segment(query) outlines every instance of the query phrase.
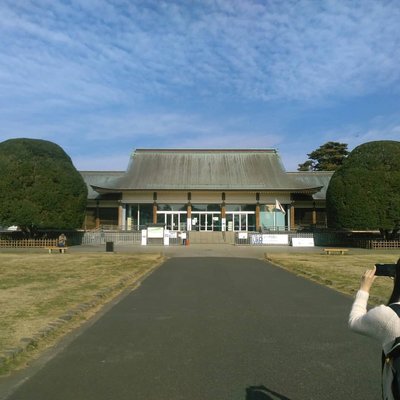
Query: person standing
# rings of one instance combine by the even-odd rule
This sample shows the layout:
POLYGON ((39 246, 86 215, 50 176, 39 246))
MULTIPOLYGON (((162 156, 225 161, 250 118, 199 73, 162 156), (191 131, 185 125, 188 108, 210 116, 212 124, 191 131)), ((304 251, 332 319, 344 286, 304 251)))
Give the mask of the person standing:
MULTIPOLYGON (((349 317, 349 328, 355 332, 372 338, 376 340, 381 344, 383 353, 382 378, 382 400, 400 400, 400 392, 397 381, 396 371, 393 364, 393 358, 389 356, 392 348, 396 341, 400 336, 400 319, 398 315, 394 310, 395 305, 400 304, 400 274, 396 274, 394 289, 388 305, 380 305, 367 310, 367 304, 371 287, 376 278, 376 268, 374 265, 373 269, 369 269, 362 275, 360 286, 352 306, 349 317)), ((398 260, 396 271, 400 271, 400 259, 398 260)))

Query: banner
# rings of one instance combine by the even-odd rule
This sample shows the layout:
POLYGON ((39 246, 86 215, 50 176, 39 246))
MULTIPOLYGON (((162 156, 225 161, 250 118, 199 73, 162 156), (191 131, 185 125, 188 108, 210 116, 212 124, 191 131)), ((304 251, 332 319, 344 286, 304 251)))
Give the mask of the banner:
POLYGON ((251 236, 251 244, 256 245, 266 244, 267 245, 288 245, 289 243, 289 235, 285 234, 256 234, 251 236))
POLYGON ((164 236, 164 228, 162 227, 148 227, 147 230, 147 237, 150 238, 163 238, 164 236))
POLYGON ((275 202, 275 209, 282 212, 284 214, 286 214, 286 212, 280 202, 276 199, 275 202))
POLYGON ((292 238, 292 246, 295 247, 314 247, 314 238, 292 238))

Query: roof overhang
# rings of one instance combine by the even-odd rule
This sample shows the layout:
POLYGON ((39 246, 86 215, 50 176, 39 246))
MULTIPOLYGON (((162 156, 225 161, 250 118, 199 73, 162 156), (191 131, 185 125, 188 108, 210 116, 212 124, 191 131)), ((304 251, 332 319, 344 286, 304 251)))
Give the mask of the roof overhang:
POLYGON ((226 188, 223 187, 219 188, 200 187, 192 188, 188 187, 176 188, 161 187, 143 188, 112 189, 91 185, 92 189, 101 194, 112 193, 128 193, 139 192, 152 192, 156 191, 171 192, 194 192, 198 191, 223 192, 237 192, 260 193, 295 193, 312 194, 316 193, 322 189, 322 186, 318 187, 310 188, 299 189, 297 188, 293 189, 271 188, 236 188, 232 187, 226 188))

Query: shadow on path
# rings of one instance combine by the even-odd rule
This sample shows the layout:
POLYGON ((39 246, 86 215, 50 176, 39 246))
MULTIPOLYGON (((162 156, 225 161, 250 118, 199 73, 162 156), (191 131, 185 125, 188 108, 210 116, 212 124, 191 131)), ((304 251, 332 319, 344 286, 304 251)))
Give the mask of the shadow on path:
POLYGON ((279 394, 273 391, 268 389, 264 386, 260 385, 262 386, 253 386, 246 388, 246 399, 244 400, 291 400, 287 397, 279 394))

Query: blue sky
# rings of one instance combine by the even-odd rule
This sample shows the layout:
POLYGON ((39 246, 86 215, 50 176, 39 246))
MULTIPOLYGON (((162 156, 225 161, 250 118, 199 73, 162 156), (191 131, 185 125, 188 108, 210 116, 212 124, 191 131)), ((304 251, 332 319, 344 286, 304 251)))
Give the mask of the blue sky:
POLYGON ((299 163, 306 161, 306 155, 328 141, 347 143, 350 150, 362 143, 380 139, 400 140, 400 1, 368 0, 353 1, 327 0, 212 0, 1 0, 0 8, 0 140, 21 137, 39 138, 57 142, 70 156, 79 170, 125 170, 134 148, 277 148, 287 171, 296 170, 299 163))

